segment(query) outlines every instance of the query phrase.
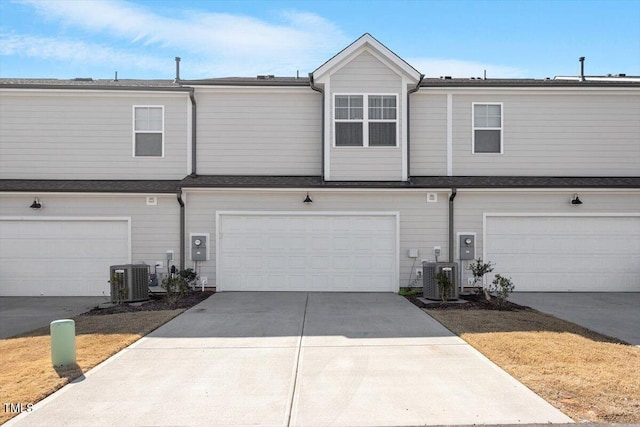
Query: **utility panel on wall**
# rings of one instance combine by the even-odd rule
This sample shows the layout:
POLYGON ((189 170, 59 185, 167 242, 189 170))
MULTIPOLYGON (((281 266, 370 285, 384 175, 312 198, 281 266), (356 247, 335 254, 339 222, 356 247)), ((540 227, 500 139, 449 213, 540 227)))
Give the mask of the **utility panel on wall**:
POLYGON ((471 260, 475 259, 475 235, 469 234, 460 234, 459 239, 460 257, 459 255, 460 260, 471 260))

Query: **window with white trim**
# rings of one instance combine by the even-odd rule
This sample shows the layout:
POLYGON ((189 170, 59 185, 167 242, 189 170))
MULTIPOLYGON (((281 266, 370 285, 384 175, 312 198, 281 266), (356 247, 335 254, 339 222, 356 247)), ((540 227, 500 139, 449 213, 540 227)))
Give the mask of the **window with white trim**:
POLYGON ((503 134, 502 107, 502 103, 473 103, 473 120, 472 149, 474 154, 480 153, 497 153, 499 154, 503 152, 503 134))
POLYGON ((335 147, 374 147, 378 146, 393 147, 397 146, 397 95, 361 95, 335 95, 334 102, 335 109, 334 116, 335 147))
POLYGON ((134 157, 163 157, 163 136, 164 124, 163 122, 164 110, 163 106, 134 106, 134 142, 133 153, 134 157))

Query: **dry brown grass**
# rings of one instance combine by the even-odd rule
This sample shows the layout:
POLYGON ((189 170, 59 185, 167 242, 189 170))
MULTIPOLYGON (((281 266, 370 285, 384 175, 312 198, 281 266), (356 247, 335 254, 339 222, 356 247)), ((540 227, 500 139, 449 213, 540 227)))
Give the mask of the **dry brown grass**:
POLYGON ((424 310, 521 382, 577 422, 640 423, 640 348, 624 344, 569 322, 532 310, 512 312, 481 310, 424 310))
MULTIPOLYGON (((106 359, 181 313, 184 309, 167 311, 148 311, 98 316, 79 316, 74 318, 76 325, 76 354, 77 364, 63 369, 54 369, 51 364, 49 328, 45 327, 17 337, 0 340, 0 404, 9 403, 34 403, 42 399, 106 359)), ((1 406, 0 411, 0 425, 17 414, 8 412, 1 406)))

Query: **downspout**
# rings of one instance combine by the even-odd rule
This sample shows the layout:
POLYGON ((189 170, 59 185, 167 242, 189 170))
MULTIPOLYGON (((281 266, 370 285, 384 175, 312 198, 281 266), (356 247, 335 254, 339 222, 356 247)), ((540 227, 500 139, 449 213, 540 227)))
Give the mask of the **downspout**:
POLYGON ((451 195, 449 199, 449 223, 448 227, 449 231, 449 241, 448 262, 453 262, 454 254, 454 200, 457 194, 457 189, 453 186, 451 190, 451 195))
POLYGON ((325 136, 325 103, 324 90, 314 84, 313 73, 309 73, 310 88, 315 91, 320 93, 322 95, 321 120, 321 156, 321 178, 324 183, 324 174, 325 166, 324 162, 325 152, 325 146, 324 142, 325 136))
POLYGON ((185 266, 185 204, 182 198, 182 190, 180 187, 177 192, 177 200, 180 206, 180 270, 184 270, 185 266))
POLYGON ((420 85, 423 80, 425 76, 424 74, 420 74, 419 80, 415 87, 411 89, 407 92, 407 179, 409 180, 411 176, 410 165, 410 105, 410 95, 418 91, 420 87, 420 85))

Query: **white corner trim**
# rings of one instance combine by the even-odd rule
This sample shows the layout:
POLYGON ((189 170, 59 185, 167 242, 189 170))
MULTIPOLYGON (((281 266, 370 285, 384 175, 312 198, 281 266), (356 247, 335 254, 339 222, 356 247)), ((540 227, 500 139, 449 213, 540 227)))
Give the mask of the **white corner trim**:
POLYGON ((324 180, 329 181, 331 178, 331 167, 330 163, 332 146, 333 112, 333 106, 332 104, 333 96, 331 92, 330 81, 326 81, 324 88, 324 124, 323 122, 324 130, 324 180))
POLYGON ((402 121, 402 126, 398 126, 402 131, 402 136, 401 141, 399 141, 401 148, 401 177, 402 181, 408 181, 408 131, 409 133, 408 124, 408 99, 407 88, 409 84, 408 80, 403 75, 402 82, 402 91, 400 95, 400 103, 402 111, 401 113, 402 121))
POLYGON ((447 99, 446 103, 447 105, 446 127, 446 131, 447 157, 447 176, 453 176, 453 93, 447 93, 447 99))
MULTIPOLYGON (((192 154, 192 143, 193 139, 192 137, 194 130, 192 125, 193 121, 192 119, 193 111, 193 106, 189 98, 186 101, 187 108, 186 115, 187 124, 186 135, 186 147, 187 151, 186 156, 187 161, 186 168, 186 175, 189 175, 193 169, 192 168, 193 161, 192 154)), ((164 123, 164 116, 163 121, 164 123)))

